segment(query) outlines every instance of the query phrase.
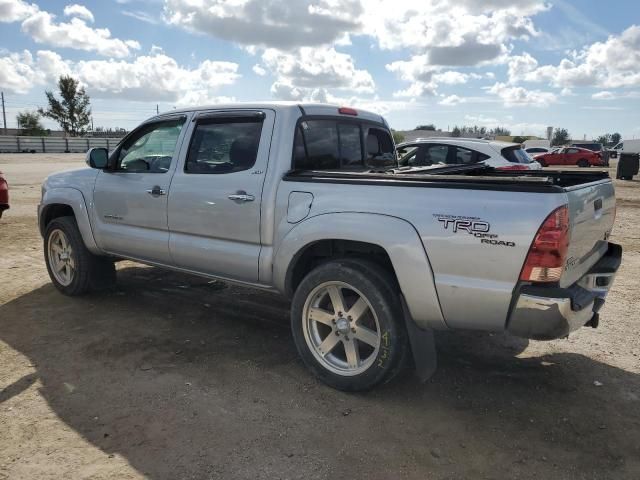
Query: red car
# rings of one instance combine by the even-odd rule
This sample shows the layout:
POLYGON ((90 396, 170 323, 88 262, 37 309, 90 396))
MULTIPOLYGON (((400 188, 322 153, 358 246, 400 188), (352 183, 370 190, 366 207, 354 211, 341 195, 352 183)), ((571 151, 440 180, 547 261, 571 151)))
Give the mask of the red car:
POLYGON ((601 166, 606 166, 604 161, 600 152, 595 152, 584 148, 576 147, 561 147, 550 152, 534 156, 534 159, 544 167, 552 165, 576 165, 580 167, 601 166))
POLYGON ((6 180, 0 171, 0 218, 2 217, 2 213, 9 208, 9 198, 8 185, 6 180))

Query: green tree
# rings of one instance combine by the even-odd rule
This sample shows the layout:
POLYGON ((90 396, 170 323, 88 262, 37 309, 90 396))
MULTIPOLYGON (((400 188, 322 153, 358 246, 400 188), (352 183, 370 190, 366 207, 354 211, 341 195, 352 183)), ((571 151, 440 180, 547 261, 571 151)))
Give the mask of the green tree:
POLYGON ((560 146, 564 145, 569 142, 570 137, 569 132, 563 128, 559 128, 554 130, 552 141, 552 146, 560 146))
POLYGON ((490 133, 496 136, 509 136, 511 135, 511 131, 506 128, 502 127, 496 127, 490 131, 490 133))
POLYGON ((18 128, 22 130, 21 134, 29 136, 43 136, 47 133, 40 121, 40 114, 35 111, 32 112, 26 111, 24 112, 19 112, 16 117, 18 128))
POLYGON ((616 132, 612 134, 611 135, 610 140, 613 145, 614 146, 621 142, 621 134, 617 132, 616 132))
POLYGON ((459 127, 457 126, 455 126, 451 133, 451 136, 454 137, 460 137, 461 135, 461 131, 459 127))
POLYGON ((611 138, 610 134, 603 134, 605 135, 601 135, 594 140, 596 141, 594 142, 603 144, 605 146, 610 142, 610 138, 611 138))
POLYGON ((395 130, 392 130, 392 134, 394 142, 397 144, 401 143, 405 140, 405 136, 399 132, 395 130))
POLYGON ((428 124, 426 125, 420 125, 416 126, 414 130, 422 130, 435 131, 436 129, 435 125, 433 124, 428 124))
POLYGON ((47 110, 39 109, 40 114, 56 121, 67 135, 75 136, 84 134, 90 124, 91 113, 89 96, 85 92, 84 87, 80 87, 78 81, 69 76, 60 76, 58 86, 61 100, 57 99, 52 91, 45 91, 49 106, 47 110))

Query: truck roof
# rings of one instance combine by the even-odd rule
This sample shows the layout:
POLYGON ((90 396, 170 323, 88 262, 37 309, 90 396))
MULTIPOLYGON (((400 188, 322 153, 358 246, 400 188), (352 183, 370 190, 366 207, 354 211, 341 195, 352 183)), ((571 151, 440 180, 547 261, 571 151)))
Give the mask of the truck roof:
POLYGON ((338 110, 343 106, 333 104, 329 104, 305 102, 281 101, 266 101, 264 102, 241 102, 217 104, 187 107, 163 112, 148 119, 147 121, 165 116, 169 114, 221 110, 252 109, 271 109, 276 111, 295 110, 308 115, 338 115, 350 118, 359 118, 387 124, 383 117, 379 114, 358 108, 354 108, 358 115, 341 114, 338 110))

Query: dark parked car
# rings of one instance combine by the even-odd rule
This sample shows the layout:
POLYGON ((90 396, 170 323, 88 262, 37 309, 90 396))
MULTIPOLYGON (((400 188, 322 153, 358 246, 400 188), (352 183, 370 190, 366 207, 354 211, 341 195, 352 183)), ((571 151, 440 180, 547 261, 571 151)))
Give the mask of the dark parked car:
POLYGON ((2 216, 3 212, 9 208, 9 199, 8 184, 2 172, 0 172, 0 219, 2 216))
POLYGON ((601 152, 604 150, 603 145, 602 143, 589 142, 586 142, 582 143, 572 143, 571 146, 590 150, 596 152, 601 152))

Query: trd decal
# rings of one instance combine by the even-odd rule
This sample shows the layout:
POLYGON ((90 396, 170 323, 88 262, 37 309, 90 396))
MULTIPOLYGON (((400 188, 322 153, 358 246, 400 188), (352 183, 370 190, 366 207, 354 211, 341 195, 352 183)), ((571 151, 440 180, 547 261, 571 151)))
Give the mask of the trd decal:
POLYGON ((433 214, 437 221, 443 226, 445 230, 450 230, 454 233, 463 232, 472 235, 476 238, 480 239, 480 243, 490 245, 510 247, 515 247, 515 242, 500 240, 497 234, 490 233, 491 225, 478 217, 471 217, 442 214, 433 214))

